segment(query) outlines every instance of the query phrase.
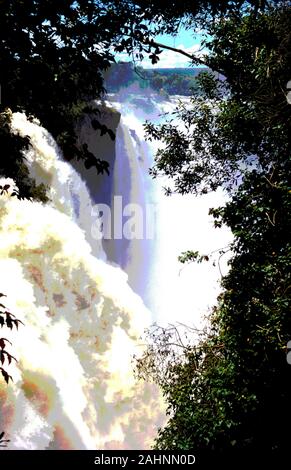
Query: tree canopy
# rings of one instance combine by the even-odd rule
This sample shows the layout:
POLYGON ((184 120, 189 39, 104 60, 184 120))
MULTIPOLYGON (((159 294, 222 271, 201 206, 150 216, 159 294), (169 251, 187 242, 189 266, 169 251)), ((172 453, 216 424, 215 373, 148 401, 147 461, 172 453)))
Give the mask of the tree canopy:
MULTIPOLYGON (((291 371, 286 359, 286 346, 291 334, 290 301, 290 142, 291 107, 286 98, 288 82, 291 76, 290 46, 291 36, 291 2, 268 2, 266 9, 262 12, 242 10, 208 23, 208 31, 212 38, 208 42, 209 55, 203 59, 211 69, 223 74, 225 81, 218 80, 211 74, 203 73, 198 79, 201 94, 193 96, 190 106, 180 105, 175 112, 178 125, 170 121, 159 126, 149 123, 145 124, 149 138, 159 140, 165 145, 158 151, 152 173, 155 178, 165 174, 172 183, 168 191, 200 194, 222 187, 228 192, 229 200, 224 207, 210 209, 217 230, 223 223, 232 229, 234 241, 228 248, 232 253, 229 272, 222 280, 222 292, 209 319, 209 327, 197 343, 185 342, 180 353, 169 345, 174 344, 172 331, 156 335, 156 330, 149 333, 151 345, 137 366, 140 376, 150 378, 160 384, 168 405, 169 422, 159 433, 156 444, 159 449, 195 449, 198 456, 220 458, 226 464, 230 455, 237 457, 278 458, 288 449, 288 440, 284 425, 290 418, 291 371), (161 366, 164 357, 166 367, 161 366)), ((182 262, 209 260, 209 256, 190 250, 179 257, 182 262)))
MULTIPOLYGON (((206 32, 204 43, 209 53, 197 56, 186 53, 193 65, 202 64, 223 76, 224 81, 209 73, 201 73, 197 80, 198 93, 194 95, 189 106, 180 105, 175 114, 184 126, 168 122, 159 127, 147 122, 146 127, 149 138, 160 139, 165 145, 157 154, 152 176, 166 175, 173 183, 169 191, 201 194, 222 187, 229 192, 229 201, 224 207, 211 209, 215 226, 228 225, 234 233, 229 274, 222 279, 222 292, 209 320, 209 328, 197 344, 187 344, 180 353, 171 347, 173 331, 152 338, 152 343, 137 367, 141 376, 153 378, 161 387, 168 405, 169 422, 160 431, 155 445, 162 449, 194 449, 197 455, 221 455, 225 461, 230 452, 236 454, 277 455, 287 449, 288 444, 283 423, 289 423, 290 368, 286 361, 285 348, 291 334, 290 313, 290 244, 290 139, 291 107, 286 98, 287 84, 291 78, 291 18, 290 1, 248 0, 192 1, 100 0, 0 0, 0 67, 1 97, 0 144, 4 154, 0 166, 2 175, 14 178, 22 196, 45 199, 44 188, 36 187, 25 168, 21 151, 29 145, 29 139, 12 136, 9 131, 10 111, 23 110, 39 119, 58 141, 66 158, 86 158, 86 152, 76 147, 75 124, 83 112, 92 113, 89 103, 104 93, 103 72, 112 63, 116 52, 127 52, 136 63, 148 55, 154 65, 165 47, 155 40, 160 32, 176 34, 181 25, 194 31, 201 27, 206 32)), ((209 259, 208 255, 191 251, 181 255, 181 261, 209 259)), ((98 172, 107 172, 100 159, 95 161, 98 172)), ((94 114, 95 131, 101 131, 94 114)))
POLYGON ((127 89, 132 85, 136 85, 135 91, 139 88, 141 93, 147 89, 158 94, 162 97, 166 97, 169 95, 175 95, 192 96, 194 88, 197 89, 197 82, 194 78, 205 69, 197 68, 168 68, 146 69, 141 66, 136 66, 131 62, 119 62, 112 65, 104 75, 105 81, 105 86, 108 93, 116 93, 122 90, 129 93, 131 91, 127 89))

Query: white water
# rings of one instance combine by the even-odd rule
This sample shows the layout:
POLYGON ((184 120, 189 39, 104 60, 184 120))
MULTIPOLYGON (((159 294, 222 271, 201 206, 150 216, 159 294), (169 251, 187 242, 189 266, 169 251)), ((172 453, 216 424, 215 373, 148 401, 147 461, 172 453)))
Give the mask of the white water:
MULTIPOLYGON (((136 97, 132 102, 115 102, 110 105, 120 110, 122 117, 117 132, 115 161, 107 195, 105 175, 100 202, 122 196, 125 204, 133 201, 145 209, 146 204, 154 204, 156 216, 156 237, 152 240, 113 240, 102 243, 91 236, 91 200, 84 182, 71 166, 63 161, 52 137, 36 123, 30 123, 21 113, 13 116, 13 130, 31 138, 32 148, 26 155, 32 176, 48 185, 51 204, 45 205, 4 196, 0 201, 0 263, 1 277, 0 292, 7 294, 6 305, 26 324, 18 331, 2 333, 14 344, 10 352, 20 360, 18 365, 8 366, 15 384, 7 386, 1 382, 0 395, 0 430, 5 430, 11 439, 10 449, 39 449, 148 448, 163 418, 161 401, 155 387, 136 383, 132 372, 131 355, 140 351, 139 337, 153 319, 162 325, 179 321, 192 326, 202 326, 202 316, 215 301, 219 288, 220 271, 209 263, 183 267, 176 261, 181 251, 192 249, 207 253, 224 246, 230 241, 230 234, 224 230, 214 230, 208 212, 209 207, 220 205, 225 200, 222 192, 201 197, 175 195, 169 198, 162 191, 163 181, 153 181, 147 174, 158 144, 145 143, 142 124, 145 119, 160 120, 160 112, 173 110, 174 104, 170 102, 157 103, 153 98, 136 97), (140 298, 133 290, 139 294, 152 312, 152 317, 140 298), (120 265, 121 269, 112 267, 105 259, 120 265)), ((86 180, 95 177, 92 169, 81 173, 86 180)), ((97 182, 93 202, 99 201, 97 182)), ((90 135, 90 152, 94 144, 94 136, 90 135)), ((221 268, 226 271, 225 263, 221 268)))
POLYGON ((85 185, 67 163, 62 162, 60 154, 51 136, 35 122, 31 123, 21 114, 13 114, 13 130, 31 138, 32 148, 25 156, 37 181, 49 184, 51 201, 49 205, 3 196, 0 200, 0 252, 1 292, 6 294, 3 303, 26 325, 2 335, 11 341, 13 346, 10 352, 19 359, 18 365, 6 366, 15 381, 8 386, 1 380, 0 384, 1 430, 5 430, 11 440, 10 449, 91 449, 148 448, 162 420, 161 402, 156 389, 150 385, 137 383, 133 376, 131 360, 133 354, 139 353, 139 337, 151 319, 142 301, 129 287, 125 273, 107 264, 101 244, 93 241, 95 256, 90 245, 90 199, 85 185))
POLYGON ((152 180, 148 175, 148 170, 153 164, 153 157, 161 142, 145 142, 143 124, 146 119, 155 122, 162 122, 164 112, 173 112, 178 100, 173 96, 170 101, 157 101, 154 95, 144 96, 134 94, 128 97, 122 96, 121 102, 113 96, 111 105, 120 111, 122 116, 118 131, 116 161, 114 169, 115 180, 113 195, 121 195, 126 202, 138 203, 142 208, 147 203, 153 204, 156 224, 155 237, 153 241, 141 240, 114 242, 117 254, 110 253, 110 258, 117 263, 128 273, 130 284, 142 297, 152 312, 154 320, 163 325, 179 322, 200 328, 204 325, 204 316, 215 303, 220 289, 219 282, 222 274, 227 273, 227 256, 220 261, 220 271, 217 264, 213 266, 213 262, 183 266, 177 260, 182 251, 190 250, 199 251, 203 254, 208 254, 226 246, 231 240, 231 232, 225 228, 214 229, 213 220, 208 214, 209 208, 223 205, 227 196, 221 191, 199 197, 175 194, 170 197, 165 196, 163 188, 168 182, 163 179, 152 180))

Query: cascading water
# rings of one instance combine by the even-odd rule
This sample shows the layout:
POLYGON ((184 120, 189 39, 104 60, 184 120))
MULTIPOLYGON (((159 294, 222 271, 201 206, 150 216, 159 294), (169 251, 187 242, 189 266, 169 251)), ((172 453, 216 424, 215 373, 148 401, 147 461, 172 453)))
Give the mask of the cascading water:
POLYGON ((174 110, 175 101, 159 101, 153 96, 127 95, 125 100, 115 96, 104 108, 105 122, 110 128, 113 121, 116 129, 116 143, 103 137, 103 146, 89 118, 79 128, 79 144, 86 143, 90 152, 110 162, 110 175, 97 176, 95 169, 86 170, 81 162, 72 162, 75 168, 63 161, 52 137, 36 122, 31 122, 22 114, 13 114, 12 130, 30 137, 32 146, 25 154, 31 175, 48 186, 50 203, 45 204, 3 196, 0 200, 0 261, 1 279, 0 292, 6 293, 5 304, 25 325, 21 330, 4 333, 13 345, 13 353, 19 360, 19 364, 8 366, 15 382, 7 387, 1 382, 0 395, 0 430, 5 430, 11 439, 10 449, 91 449, 148 448, 164 418, 163 405, 156 387, 135 381, 132 369, 132 356, 140 351, 139 337, 152 320, 164 325, 178 321, 201 327, 201 315, 214 303, 218 290, 219 271, 210 264, 188 266, 182 269, 177 259, 182 250, 196 249, 205 254, 224 246, 230 241, 230 234, 222 230, 214 232, 207 210, 224 202, 224 195, 218 192, 198 198, 176 195, 165 197, 162 187, 164 182, 151 179, 148 174, 158 143, 145 142, 143 127, 145 119, 158 121, 162 112, 174 110), (131 217, 131 210, 140 210, 142 216, 142 236, 101 238, 96 235, 96 203, 111 205, 113 221, 117 214, 116 199, 130 211, 122 214, 122 227, 131 217))
POLYGON ((86 186, 71 166, 62 161, 53 139, 37 122, 29 122, 23 114, 13 114, 12 130, 30 137, 32 146, 26 156, 32 175, 49 185, 51 202, 47 205, 4 195, 0 200, 0 256, 1 292, 6 294, 5 304, 24 324, 20 331, 4 332, 13 345, 13 354, 20 361, 9 368, 15 382, 7 387, 2 381, 0 390, 1 408, 0 429, 4 429, 11 439, 10 449, 92 449, 147 448, 162 421, 161 403, 157 390, 151 385, 136 382, 132 370, 132 355, 138 353, 140 335, 149 321, 149 313, 142 301, 128 286, 126 274, 103 261, 105 257, 101 243, 90 239, 91 205, 86 186), (92 255, 91 241, 98 259, 92 255))
POLYGON ((128 214, 122 218, 123 226, 129 220, 128 216, 133 216, 136 211, 141 215, 139 227, 132 227, 137 230, 130 238, 123 236, 119 239, 112 239, 105 242, 106 252, 109 258, 116 263, 128 274, 130 285, 149 305, 149 281, 151 274, 151 261, 154 257, 155 239, 155 210, 154 201, 152 196, 153 186, 148 173, 149 166, 148 153, 144 147, 143 142, 134 128, 129 127, 122 116, 117 130, 116 159, 113 171, 113 187, 111 199, 112 212, 113 218, 116 211, 119 199, 123 209, 129 208, 128 214))
MULTIPOLYGON (((113 169, 114 183, 111 192, 111 200, 120 195, 125 204, 132 203, 141 207, 144 215, 144 224, 149 223, 153 238, 128 240, 112 240, 105 246, 109 259, 121 266, 128 273, 130 286, 140 294, 153 315, 153 319, 159 323, 165 325, 179 321, 189 325, 201 328, 204 322, 203 315, 215 302, 219 289, 220 271, 227 272, 227 256, 220 261, 220 268, 209 263, 198 265, 194 264, 182 267, 177 258, 184 251, 193 249, 207 254, 225 247, 231 240, 231 232, 226 229, 214 229, 212 220, 208 213, 210 207, 217 207, 225 202, 225 194, 221 191, 199 197, 175 194, 168 198, 164 193, 163 186, 168 184, 166 180, 154 180, 148 176, 148 170, 153 164, 154 154, 161 143, 145 141, 143 125, 146 119, 156 123, 162 121, 164 113, 173 112, 177 104, 178 97, 172 97, 168 100, 162 100, 150 93, 146 95, 132 87, 128 92, 113 96, 108 104, 121 112, 121 120, 117 132, 116 159, 113 169)), ((186 97, 179 97, 185 101, 186 97)))

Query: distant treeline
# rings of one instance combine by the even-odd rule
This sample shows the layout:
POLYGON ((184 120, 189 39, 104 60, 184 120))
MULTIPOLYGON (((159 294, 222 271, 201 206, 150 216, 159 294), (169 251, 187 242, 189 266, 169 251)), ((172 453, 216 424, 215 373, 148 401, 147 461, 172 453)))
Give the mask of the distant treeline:
POLYGON ((105 75, 105 86, 108 92, 116 93, 125 87, 127 87, 135 83, 142 89, 151 88, 155 91, 163 95, 179 95, 190 96, 195 91, 197 91, 198 85, 195 78, 200 72, 208 70, 205 68, 199 68, 195 67, 191 68, 186 68, 144 69, 141 67, 134 67, 132 63, 128 62, 120 62, 112 65, 105 75))

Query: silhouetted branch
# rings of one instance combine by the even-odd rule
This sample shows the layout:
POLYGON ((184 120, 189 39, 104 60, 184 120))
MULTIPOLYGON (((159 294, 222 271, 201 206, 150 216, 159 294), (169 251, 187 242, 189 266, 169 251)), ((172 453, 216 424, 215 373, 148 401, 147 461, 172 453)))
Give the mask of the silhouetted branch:
MULTIPOLYGON (((6 350, 7 343, 11 345, 13 344, 6 338, 0 336, 0 364, 1 362, 0 371, 2 376, 5 382, 8 384, 9 380, 13 381, 12 377, 3 366, 7 361, 9 366, 13 361, 17 362, 16 358, 6 350)), ((12 330, 15 326, 17 330, 19 325, 24 323, 15 317, 15 315, 11 313, 3 303, 0 303, 0 324, 1 328, 6 327, 12 330)), ((4 439, 5 433, 4 431, 0 433, 0 447, 7 447, 7 443, 11 441, 8 439, 4 439)), ((0 298, 7 297, 2 293, 0 293, 0 298)), ((0 191, 6 190, 9 188, 2 188, 0 185, 0 191)))
POLYGON ((0 435, 0 447, 7 447, 6 443, 10 442, 10 440, 8 439, 4 439, 5 433, 6 432, 1 432, 0 435))

